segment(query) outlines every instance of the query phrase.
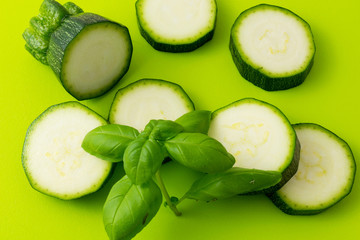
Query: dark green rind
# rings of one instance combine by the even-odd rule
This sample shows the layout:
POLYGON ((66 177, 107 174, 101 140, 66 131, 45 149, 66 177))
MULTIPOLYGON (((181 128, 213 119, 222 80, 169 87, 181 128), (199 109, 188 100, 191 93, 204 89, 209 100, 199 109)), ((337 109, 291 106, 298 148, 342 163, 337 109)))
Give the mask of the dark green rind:
MULTIPOLYGON (((148 43, 155 49, 159 51, 176 53, 183 52, 190 52, 195 50, 200 47, 213 38, 214 33, 214 29, 194 42, 186 44, 182 44, 176 43, 172 44, 159 42, 152 38, 150 34, 140 25, 142 24, 138 24, 139 28, 141 34, 148 43)), ((215 24, 214 27, 215 29, 215 24)))
POLYGON ((273 105, 269 103, 253 98, 245 98, 236 101, 227 105, 216 110, 212 113, 211 120, 215 118, 218 114, 235 104, 238 104, 242 102, 256 102, 260 104, 264 105, 273 109, 276 114, 280 114, 285 122, 291 127, 291 133, 294 137, 293 136, 294 146, 291 156, 292 156, 291 160, 285 169, 281 172, 282 178, 280 182, 273 186, 264 190, 247 193, 245 194, 248 195, 258 194, 261 193, 270 194, 277 191, 291 179, 296 173, 299 165, 301 145, 296 135, 296 131, 292 128, 291 124, 287 118, 280 109, 273 105))
POLYGON ((216 0, 215 3, 215 20, 211 30, 199 38, 190 43, 183 44, 179 43, 178 44, 175 39, 173 44, 159 41, 152 37, 150 33, 142 26, 139 14, 139 5, 140 5, 137 0, 136 5, 136 11, 137 21, 140 33, 149 44, 155 49, 159 51, 170 52, 175 53, 186 52, 190 52, 195 50, 203 45, 207 42, 211 40, 213 37, 216 25, 217 13, 217 9, 216 0))
POLYGON ((353 161, 353 175, 352 180, 349 185, 347 191, 343 195, 343 196, 331 204, 326 206, 321 206, 315 209, 310 207, 306 209, 302 208, 297 209, 292 207, 276 192, 267 195, 269 199, 273 202, 275 206, 285 213, 291 215, 313 215, 318 214, 330 208, 335 205, 347 196, 349 195, 352 190, 354 184, 356 172, 356 162, 353 154, 349 145, 342 139, 334 133, 327 129, 317 124, 311 123, 300 123, 294 124, 294 128, 303 126, 308 127, 308 126, 321 129, 321 130, 326 132, 331 135, 341 143, 343 147, 347 149, 349 156, 353 161))
MULTIPOLYGON (((304 70, 295 74, 284 77, 274 77, 270 76, 262 71, 262 67, 253 67, 246 56, 242 56, 236 47, 234 42, 233 35, 234 28, 236 27, 237 19, 232 27, 229 46, 230 51, 234 62, 241 76, 248 81, 257 86, 267 91, 271 91, 284 90, 292 88, 298 86, 304 82, 312 67, 313 66, 316 49, 315 43, 313 42, 314 51, 312 57, 307 66, 304 70)), ((240 14, 239 18, 245 12, 258 7, 266 6, 275 7, 290 12, 295 16, 299 18, 308 28, 313 39, 310 26, 307 22, 294 13, 287 9, 281 7, 264 4, 260 4, 247 10, 240 14)))
POLYGON ((96 189, 92 189, 92 191, 84 193, 79 193, 80 195, 75 197, 66 195, 59 195, 49 192, 49 190, 38 186, 37 185, 31 175, 28 171, 26 167, 27 156, 25 152, 26 147, 32 132, 38 122, 40 122, 47 114, 52 112, 57 110, 55 109, 61 108, 67 105, 72 105, 77 108, 80 107, 84 108, 96 117, 102 121, 106 124, 108 123, 104 118, 94 111, 86 106, 78 102, 70 101, 54 105, 48 108, 42 113, 32 122, 28 128, 26 133, 21 156, 21 161, 24 172, 29 183, 32 188, 37 191, 45 195, 59 199, 64 200, 70 200, 84 197, 101 189, 110 179, 114 173, 115 168, 117 164, 111 164, 108 174, 104 179, 101 185, 96 189))
POLYGON ((269 189, 264 190, 263 193, 268 194, 274 193, 287 183, 296 173, 298 169, 300 157, 300 153, 301 147, 300 143, 297 137, 296 137, 295 141, 295 145, 293 157, 291 162, 287 167, 281 174, 282 174, 282 178, 280 182, 274 186, 269 188, 269 189))
POLYGON ((185 91, 181 86, 175 83, 164 80, 158 79, 140 79, 118 90, 110 107, 109 116, 108 115, 108 120, 110 123, 114 123, 113 116, 114 112, 113 107, 114 109, 116 105, 119 100, 123 94, 135 88, 139 85, 148 85, 146 84, 155 85, 153 84, 171 86, 171 88, 175 89, 175 91, 182 95, 184 100, 185 101, 189 104, 188 107, 193 110, 195 110, 195 107, 193 102, 186 92, 185 91))
POLYGON ((246 63, 240 55, 233 43, 233 39, 231 37, 229 46, 233 61, 239 72, 243 78, 255 85, 267 91, 271 91, 284 90, 292 88, 297 86, 303 83, 310 71, 313 65, 314 61, 314 56, 311 61, 307 67, 304 71, 292 76, 286 77, 280 77, 276 78, 268 76, 260 72, 261 68, 257 69, 246 63))
MULTIPOLYGON (((40 7, 38 16, 31 18, 30 23, 30 27, 24 31, 23 36, 26 42, 26 49, 38 60, 44 64, 48 65, 46 58, 45 58, 48 48, 50 38, 51 34, 55 31, 65 17, 71 15, 66 8, 56 1, 52 0, 44 0, 40 7)), ((68 5, 73 7, 70 9, 75 9, 75 6, 79 9, 76 5, 72 3, 68 3, 68 5)))
POLYGON ((84 12, 81 8, 74 3, 72 2, 68 2, 63 5, 63 7, 70 13, 68 14, 74 15, 79 14, 84 12))
POLYGON ((107 92, 125 75, 129 68, 132 56, 133 47, 128 29, 124 26, 118 23, 109 20, 96 14, 90 13, 83 13, 65 18, 62 23, 52 35, 50 39, 49 47, 47 56, 47 60, 50 66, 65 89, 68 92, 78 100, 83 100, 97 97, 107 92), (124 67, 110 84, 102 89, 99 89, 95 92, 84 95, 77 93, 71 89, 71 86, 67 86, 65 73, 62 70, 64 62, 63 61, 67 52, 68 48, 80 33, 88 27, 97 24, 111 24, 116 26, 127 35, 129 46, 129 57, 126 61, 128 64, 124 67))

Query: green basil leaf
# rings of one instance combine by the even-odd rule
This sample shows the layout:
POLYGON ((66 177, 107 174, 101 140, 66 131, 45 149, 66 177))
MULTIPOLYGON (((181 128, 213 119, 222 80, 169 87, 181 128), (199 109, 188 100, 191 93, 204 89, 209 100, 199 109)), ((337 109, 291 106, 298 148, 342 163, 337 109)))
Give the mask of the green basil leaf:
POLYGON ((196 133, 194 132, 200 133, 207 134, 209 129, 211 116, 211 111, 201 110, 195 110, 197 111, 192 111, 183 115, 179 118, 174 121, 176 122, 183 126, 185 132, 189 132, 196 133))
POLYGON ((86 135, 82 143, 82 148, 89 153, 104 160, 114 162, 118 162, 122 161, 124 152, 129 143, 133 141, 137 137, 139 133, 136 129, 129 126, 114 124, 110 124, 95 128, 86 135))
POLYGON ((151 133, 149 137, 150 138, 160 141, 165 141, 170 139, 174 137, 178 134, 184 130, 184 128, 179 124, 173 121, 167 120, 156 120, 156 124, 154 125, 151 133))
POLYGON ((159 120, 150 120, 148 124, 145 126, 144 130, 140 133, 139 138, 147 138, 145 139, 149 138, 149 137, 153 130, 156 125, 157 125, 158 121, 159 120))
POLYGON ((280 182, 282 176, 281 173, 274 171, 268 171, 253 169, 247 169, 234 167, 227 171, 219 173, 205 175, 201 178, 194 182, 189 191, 185 195, 186 198, 198 200, 209 201, 227 198, 242 194, 261 191, 273 186, 280 182))
POLYGON ((111 240, 120 240, 131 239, 145 227, 157 213, 162 202, 162 195, 160 190, 156 183, 152 180, 141 185, 134 185, 129 178, 125 175, 122 179, 117 182, 112 188, 108 196, 103 209, 103 220, 107 234, 111 240))
POLYGON ((141 184, 150 180, 160 167, 164 158, 164 156, 161 145, 155 140, 151 139, 139 138, 129 144, 125 151, 124 156, 124 169, 129 178, 136 184, 141 184))
POLYGON ((175 137, 164 143, 168 153, 172 159, 187 167, 201 172, 210 173, 224 171, 232 167, 235 162, 234 157, 228 153, 221 143, 214 139, 204 134, 198 133, 180 133, 175 137))

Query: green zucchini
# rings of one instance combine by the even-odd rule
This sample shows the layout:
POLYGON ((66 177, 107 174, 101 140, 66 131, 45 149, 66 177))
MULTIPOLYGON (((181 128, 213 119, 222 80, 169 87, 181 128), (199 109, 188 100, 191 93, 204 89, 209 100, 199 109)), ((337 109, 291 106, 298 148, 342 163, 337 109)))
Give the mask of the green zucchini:
POLYGON ((356 164, 351 150, 348 144, 335 134, 319 125, 311 123, 302 123, 293 125, 298 136, 302 146, 298 171, 293 178, 274 194, 270 195, 270 198, 279 209, 288 214, 295 215, 306 215, 317 214, 334 205, 350 193, 353 185, 356 169, 356 164))
POLYGON ((118 90, 111 106, 109 116, 109 123, 116 124, 127 125, 135 128, 140 131, 143 131, 146 125, 150 120, 155 119, 175 120, 184 114, 194 110, 194 104, 181 86, 168 81, 156 79, 141 79, 123 88, 118 90))
POLYGON ((282 179, 278 184, 268 189, 263 192, 272 192, 280 188, 297 172, 299 158, 300 146, 293 128, 283 113, 276 107, 268 103, 252 98, 245 98, 232 103, 213 112, 208 135, 222 143, 229 153, 234 156, 236 161, 234 165, 236 167, 272 171, 276 171, 282 174, 282 179))
POLYGON ((52 0, 45 0, 41 6, 39 15, 30 21, 30 27, 26 29, 23 35, 26 42, 25 47, 35 58, 51 67, 65 89, 67 91, 78 100, 88 99, 100 96, 112 88, 124 75, 129 69, 132 53, 132 44, 128 29, 122 25, 95 14, 91 13, 83 13, 81 9, 73 3, 67 3, 63 6, 57 2, 52 0))
POLYGON ((313 65, 315 50, 315 45, 309 24, 297 15, 289 10, 281 7, 264 4, 260 4, 241 13, 232 26, 230 41, 230 49, 233 60, 242 77, 257 86, 268 91, 282 90, 291 88, 299 85, 303 83, 313 65))
POLYGON ((35 190, 48 195, 65 200, 78 198, 96 191, 101 187, 110 174, 113 166, 111 162, 104 161, 89 154, 82 149, 81 144, 84 137, 91 130, 99 126, 107 124, 107 121, 91 110, 78 102, 68 102, 56 105, 47 109, 37 118, 32 122, 28 129, 23 147, 22 158, 23 167, 30 184, 35 190))
POLYGON ((141 34, 152 47, 157 50, 169 52, 188 52, 196 49, 212 39, 216 23, 217 8, 215 0, 138 0, 136 3, 136 11, 139 29, 141 34))

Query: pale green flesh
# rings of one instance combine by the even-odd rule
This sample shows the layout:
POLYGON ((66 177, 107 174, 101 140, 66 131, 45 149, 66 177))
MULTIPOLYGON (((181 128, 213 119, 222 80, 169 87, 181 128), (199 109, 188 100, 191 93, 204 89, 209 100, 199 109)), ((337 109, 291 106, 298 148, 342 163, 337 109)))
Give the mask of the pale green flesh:
POLYGON ((91 110, 76 102, 70 102, 62 104, 56 105, 48 109, 35 120, 29 127, 25 141, 23 151, 23 166, 30 183, 34 189, 51 196, 63 199, 71 199, 80 197, 95 191, 99 189, 109 174, 112 167, 111 163, 99 159, 87 153, 81 148, 81 144, 84 137, 89 131, 96 127, 106 124, 105 120, 91 110))
POLYGON ((131 55, 131 41, 125 29, 117 25, 110 22, 88 25, 81 33, 74 38, 67 48, 64 56, 61 77, 63 85, 72 93, 83 98, 96 96, 108 90, 124 73, 129 67, 131 55))
POLYGON ((186 113, 195 110, 192 101, 179 85, 167 81, 152 79, 145 79, 136 82, 120 90, 116 95, 110 110, 109 121, 113 123, 131 126, 140 131, 142 131, 148 122, 153 119, 175 120, 186 113))
POLYGON ((216 4, 214 0, 139 0, 137 3, 137 13, 140 25, 149 35, 153 39, 158 42, 170 44, 189 44, 201 38, 214 29, 216 17, 216 4))
POLYGON ((295 143, 295 134, 290 124, 284 115, 276 108, 266 103, 253 99, 242 99, 214 112, 210 127, 208 134, 222 143, 229 153, 235 157, 236 161, 235 166, 245 168, 252 168, 264 170, 269 170, 283 172, 289 165, 293 158, 295 143))
POLYGON ((301 145, 299 168, 295 176, 278 191, 277 194, 283 202, 293 209, 300 211, 325 209, 333 205, 347 195, 350 191, 353 183, 355 172, 355 164, 353 156, 349 147, 344 141, 329 131, 315 124, 298 124, 294 126, 301 145))

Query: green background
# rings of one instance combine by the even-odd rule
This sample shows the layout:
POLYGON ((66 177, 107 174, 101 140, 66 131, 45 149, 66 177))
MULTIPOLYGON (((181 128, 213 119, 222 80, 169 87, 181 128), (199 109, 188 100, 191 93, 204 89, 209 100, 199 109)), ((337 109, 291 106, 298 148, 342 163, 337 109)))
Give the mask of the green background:
MULTIPOLYGON (((356 0, 344 0, 333 3, 327 0, 281 1, 269 1, 265 2, 288 8, 302 17, 311 25, 317 48, 314 66, 304 83, 293 89, 275 92, 267 92, 250 84, 241 77, 232 61, 228 46, 231 25, 241 11, 264 1, 218 0, 218 16, 215 34, 212 40, 194 52, 177 54, 159 52, 151 48, 139 33, 136 22, 134 1, 118 0, 105 1, 85 0, 75 0, 85 11, 97 13, 127 26, 133 40, 134 50, 132 62, 128 73, 109 93, 99 98, 81 102, 107 118, 109 108, 117 89, 142 78, 159 78, 175 82, 181 85, 193 100, 197 109, 213 110, 245 97, 254 97, 273 104, 282 110, 292 123, 305 122, 317 123, 331 130, 348 142, 359 165, 360 153, 360 142, 359 111, 360 95, 359 62, 360 16, 358 12, 360 2, 356 0)), ((73 99, 60 85, 50 68, 36 61, 24 48, 24 41, 21 36, 31 17, 37 15, 41 0, 23 1, 2 1, 0 9, 0 18, 2 33, 0 39, 0 95, 1 99, 0 150, 0 239, 12 240, 33 239, 107 239, 102 222, 102 206, 112 184, 123 175, 120 165, 117 172, 104 188, 96 193, 77 200, 64 201, 43 195, 31 188, 22 169, 21 160, 22 146, 27 128, 32 121, 49 106, 73 99)), ((176 217, 168 208, 162 207, 157 215, 135 239, 189 239, 350 239, 360 235, 360 193, 358 176, 350 195, 334 207, 316 216, 290 216, 281 212, 264 196, 243 196, 221 201, 206 203, 187 200, 179 206, 184 216, 176 217)), ((198 175, 172 162, 164 166, 162 172, 170 194, 180 196, 198 175)))

